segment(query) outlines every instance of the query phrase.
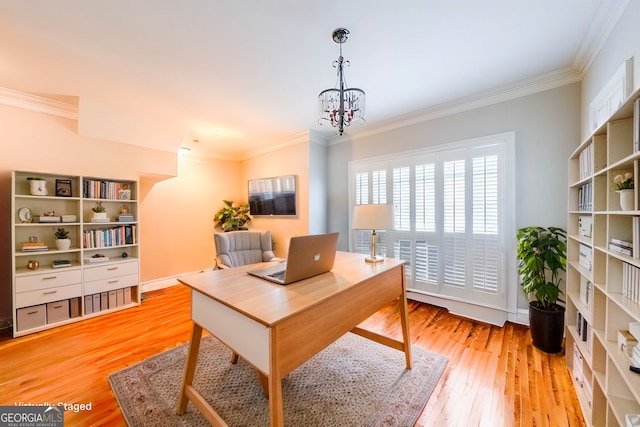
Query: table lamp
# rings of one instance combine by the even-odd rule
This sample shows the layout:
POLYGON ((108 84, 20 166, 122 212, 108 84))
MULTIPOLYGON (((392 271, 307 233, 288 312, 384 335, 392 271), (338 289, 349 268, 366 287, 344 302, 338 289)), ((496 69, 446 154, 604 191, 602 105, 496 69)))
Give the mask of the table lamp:
POLYGON ((376 230, 390 230, 395 228, 394 221, 394 210, 393 205, 387 204, 372 204, 368 205, 356 205, 354 208, 352 228, 358 230, 372 230, 371 241, 371 256, 366 258, 364 261, 374 263, 383 261, 385 257, 377 256, 376 251, 376 230))

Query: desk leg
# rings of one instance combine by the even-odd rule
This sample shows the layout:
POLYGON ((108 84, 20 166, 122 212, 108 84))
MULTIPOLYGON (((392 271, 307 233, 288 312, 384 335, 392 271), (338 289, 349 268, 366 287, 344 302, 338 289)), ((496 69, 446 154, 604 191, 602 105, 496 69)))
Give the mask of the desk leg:
POLYGON ((275 364, 272 357, 270 373, 268 377, 270 418, 270 427, 280 427, 284 425, 283 416, 282 387, 280 371, 276 363, 275 364))
POLYGON ((189 399, 186 389, 191 388, 196 367, 200 344, 202 333, 202 327, 194 322, 187 356, 187 360, 185 367, 183 382, 177 410, 177 414, 180 415, 186 411, 189 399))
POLYGON ((409 327, 408 318, 408 307, 406 295, 406 283, 405 279, 404 268, 401 269, 402 275, 402 285, 403 291, 400 297, 399 302, 399 308, 401 320, 403 338, 404 344, 404 348, 406 363, 406 368, 411 369, 412 365, 411 344, 409 327))

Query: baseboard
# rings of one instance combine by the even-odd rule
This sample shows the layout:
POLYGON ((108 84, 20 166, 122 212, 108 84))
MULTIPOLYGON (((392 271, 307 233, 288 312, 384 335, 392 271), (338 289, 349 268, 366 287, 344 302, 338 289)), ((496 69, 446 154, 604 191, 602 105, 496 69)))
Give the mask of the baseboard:
POLYGON ((451 299, 436 295, 408 290, 407 297, 413 300, 423 302, 447 309, 450 313, 471 319, 498 326, 503 326, 508 319, 508 313, 506 310, 488 307, 459 300, 451 299))
POLYGON ((176 275, 152 280, 141 283, 141 293, 167 288, 178 284, 178 277, 190 274, 200 273, 206 270, 199 270, 201 271, 187 272, 176 275))

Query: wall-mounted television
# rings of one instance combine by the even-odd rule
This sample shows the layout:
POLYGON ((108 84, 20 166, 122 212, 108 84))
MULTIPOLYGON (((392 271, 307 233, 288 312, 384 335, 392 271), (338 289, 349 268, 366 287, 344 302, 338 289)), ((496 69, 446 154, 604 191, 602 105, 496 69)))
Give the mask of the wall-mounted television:
POLYGON ((249 205, 251 215, 296 215, 296 175, 286 175, 277 177, 257 179, 252 179, 248 181, 249 205))

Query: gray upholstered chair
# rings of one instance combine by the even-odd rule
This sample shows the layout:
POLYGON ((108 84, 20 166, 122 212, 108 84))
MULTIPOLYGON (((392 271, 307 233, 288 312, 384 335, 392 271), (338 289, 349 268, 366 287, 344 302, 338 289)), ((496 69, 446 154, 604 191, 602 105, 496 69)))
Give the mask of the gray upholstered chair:
POLYGON ((272 249, 272 239, 270 231, 230 231, 232 232, 214 233, 214 240, 216 251, 216 263, 219 268, 231 268, 261 262, 276 261, 281 259, 276 258, 272 249))

